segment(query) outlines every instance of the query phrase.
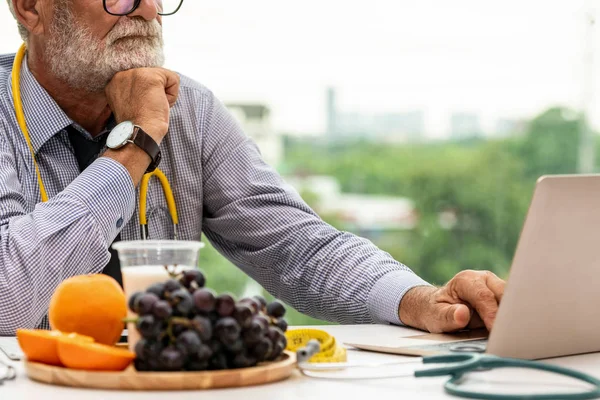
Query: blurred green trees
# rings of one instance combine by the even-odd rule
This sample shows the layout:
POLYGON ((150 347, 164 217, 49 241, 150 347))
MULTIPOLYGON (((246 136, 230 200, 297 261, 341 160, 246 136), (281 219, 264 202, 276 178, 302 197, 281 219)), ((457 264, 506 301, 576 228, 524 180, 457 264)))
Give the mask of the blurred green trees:
MULTIPOLYGON (((444 142, 394 145, 364 141, 337 143, 287 139, 285 173, 332 175, 339 180, 343 191, 349 192, 407 197, 414 201, 419 217, 417 226, 412 231, 388 232, 372 241, 427 280, 435 284, 442 284, 463 269, 489 269, 506 278, 536 180, 543 174, 576 173, 577 164, 580 116, 567 109, 553 107, 532 120, 523 134, 502 139, 490 140, 475 139, 459 142, 444 142), (452 224, 443 224, 440 219, 443 214, 452 216, 452 224)), ((207 274, 209 285, 219 292, 228 291, 240 296, 264 291, 256 284, 248 285, 249 278, 221 256, 210 245, 201 252, 201 266, 207 274)), ((290 310, 289 321, 293 325, 323 323, 290 310)), ((340 229, 352 229, 333 217, 322 215, 324 219, 340 229)), ((313 193, 303 193, 303 198, 311 205, 318 201, 313 193)))

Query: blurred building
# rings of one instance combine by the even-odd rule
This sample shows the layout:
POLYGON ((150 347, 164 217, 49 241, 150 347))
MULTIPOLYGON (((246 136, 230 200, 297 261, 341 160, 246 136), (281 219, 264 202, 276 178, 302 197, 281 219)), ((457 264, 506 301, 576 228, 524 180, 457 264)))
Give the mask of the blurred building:
POLYGON ((496 121, 494 132, 494 136, 499 137, 507 137, 511 136, 520 135, 526 130, 527 124, 527 120, 517 119, 505 118, 501 118, 496 121))
POLYGON ((340 110, 337 103, 337 93, 335 89, 328 87, 326 96, 327 100, 327 132, 330 140, 353 139, 363 139, 388 142, 402 142, 420 140, 425 134, 425 116, 423 110, 412 110, 403 112, 385 113, 375 113, 345 112, 340 110))
POLYGON ((311 176, 293 176, 285 177, 286 183, 306 198, 311 197, 311 205, 317 213, 323 217, 335 220, 349 230, 361 232, 366 235, 383 231, 389 231, 410 230, 414 228, 417 222, 416 210, 412 200, 403 197, 383 196, 348 193, 343 193, 339 183, 334 177, 313 175, 311 176))
POLYGON ((482 126, 480 118, 477 114, 464 112, 459 112, 451 114, 450 123, 450 135, 452 139, 462 139, 484 135, 483 134, 482 126))
POLYGON ((277 168, 283 160, 284 150, 283 138, 273 129, 271 121, 270 109, 264 104, 252 103, 245 104, 239 103, 230 103, 225 105, 238 121, 247 135, 255 141, 261 152, 263 159, 272 167, 277 168))

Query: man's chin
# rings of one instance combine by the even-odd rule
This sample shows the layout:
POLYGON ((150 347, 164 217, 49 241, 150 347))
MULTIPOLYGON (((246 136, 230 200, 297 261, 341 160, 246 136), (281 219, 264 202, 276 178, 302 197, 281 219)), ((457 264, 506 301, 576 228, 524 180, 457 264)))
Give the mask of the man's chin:
POLYGON ((161 54, 156 54, 152 56, 149 56, 149 52, 145 54, 139 53, 132 57, 128 57, 118 60, 113 64, 115 73, 128 70, 140 68, 149 68, 162 67, 164 64, 164 56, 161 54))

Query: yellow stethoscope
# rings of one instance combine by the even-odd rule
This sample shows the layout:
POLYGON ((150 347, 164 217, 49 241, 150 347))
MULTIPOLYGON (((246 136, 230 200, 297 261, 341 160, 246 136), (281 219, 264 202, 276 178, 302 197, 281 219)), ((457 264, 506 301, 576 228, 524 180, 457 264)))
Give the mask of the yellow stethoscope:
MULTIPOLYGON (((42 202, 46 202, 48 198, 35 157, 35 153, 32 145, 27 126, 23 109, 20 88, 20 71, 23 59, 26 52, 26 45, 22 44, 15 58, 12 71, 12 90, 17 121, 25 138, 32 156, 42 200, 42 202)), ((174 239, 177 240, 177 227, 179 223, 173 192, 165 175, 161 170, 157 168, 152 172, 144 175, 140 184, 140 198, 139 202, 141 235, 143 240, 148 239, 148 224, 146 212, 149 181, 153 176, 159 179, 165 196, 173 224, 174 234, 174 239)))

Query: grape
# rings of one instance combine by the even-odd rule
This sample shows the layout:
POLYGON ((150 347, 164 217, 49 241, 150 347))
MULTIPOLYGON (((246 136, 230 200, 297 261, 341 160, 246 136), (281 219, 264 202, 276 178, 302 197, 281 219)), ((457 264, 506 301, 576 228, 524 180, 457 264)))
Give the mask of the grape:
POLYGON ((228 317, 232 315, 235 308, 235 302, 232 296, 226 293, 217 296, 216 301, 216 310, 218 314, 222 317, 228 317))
POLYGON ((283 344, 284 349, 286 348, 288 343, 287 338, 284 334, 281 339, 278 341, 283 344))
POLYGON ((202 271, 199 271, 199 274, 197 274, 195 279, 196 285, 200 288, 204 287, 206 283, 206 279, 202 271))
POLYGON ((194 330, 198 333, 202 341, 208 341, 212 336, 212 332, 213 330, 211 321, 207 318, 202 316, 195 316, 192 321, 192 326, 194 330))
POLYGON ((142 372, 147 371, 152 371, 152 369, 149 363, 145 361, 140 359, 141 358, 138 358, 134 359, 134 368, 138 371, 142 372))
POLYGON ((174 292, 182 288, 181 284, 176 280, 174 279, 168 279, 164 284, 164 290, 165 294, 174 292))
POLYGON ((161 369, 160 365, 159 360, 160 355, 165 346, 159 341, 147 341, 144 351, 146 358, 145 360, 151 370, 156 371, 161 369))
POLYGON ((174 307, 177 312, 181 315, 185 315, 189 314, 192 310, 193 306, 193 301, 192 297, 188 291, 184 289, 179 289, 171 294, 171 303, 174 307))
POLYGON ((247 347, 251 347, 257 343, 262 337, 261 335, 258 335, 249 331, 245 331, 242 335, 242 339, 247 347))
POLYGON ((187 288, 191 289, 194 283, 197 288, 202 288, 205 284, 205 278, 203 273, 200 270, 194 269, 192 270, 187 270, 183 272, 183 276, 181 277, 180 282, 187 288))
POLYGON ((213 353, 214 354, 219 353, 221 350, 222 346, 220 342, 216 339, 213 339, 207 342, 207 346, 210 348, 213 353))
POLYGON ((214 310, 216 305, 216 300, 214 291, 210 289, 206 288, 198 289, 193 293, 193 299, 196 310, 203 312, 208 313, 214 310))
POLYGON ((213 355, 209 361, 209 367, 216 370, 227 369, 228 365, 226 356, 222 353, 217 353, 213 355))
POLYGON ((142 337, 135 346, 135 369, 139 371, 201 371, 251 367, 262 361, 277 359, 287 347, 285 333, 289 327, 284 317, 286 310, 282 302, 276 300, 270 303, 261 295, 244 298, 237 302, 231 293, 218 294, 207 286, 204 273, 198 269, 185 270, 177 279, 169 279, 164 282, 151 285, 145 292, 133 293, 128 302, 128 308, 140 315, 135 326, 142 337))
POLYGON ((286 332, 288 327, 287 321, 285 319, 281 318, 280 318, 276 320, 275 326, 279 328, 282 332, 286 332))
POLYGON ((266 358, 271 352, 273 348, 272 342, 268 338, 264 337, 258 343, 253 346, 251 351, 254 356, 259 360, 265 360, 266 358))
POLYGON ((128 306, 131 311, 137 314, 138 312, 138 298, 145 293, 141 292, 136 292, 129 297, 128 306))
POLYGON ((275 318, 280 318, 284 316, 286 311, 285 308, 282 303, 276 300, 267 305, 267 314, 275 318))
POLYGON ((148 340, 141 338, 143 339, 138 340, 134 348, 136 356, 137 359, 142 360, 147 360, 148 358, 147 348, 150 342, 148 340))
POLYGON ((159 301, 159 297, 152 293, 144 293, 139 295, 136 299, 137 313, 140 315, 145 315, 150 314, 155 303, 159 301))
POLYGON ((236 320, 231 317, 226 317, 217 321, 215 328, 215 332, 218 337, 222 343, 233 343, 239 337, 241 330, 236 320))
POLYGON ((212 324, 215 325, 220 318, 219 314, 215 311, 208 313, 208 317, 212 324))
POLYGON ((267 303, 266 299, 262 296, 260 295, 256 295, 252 298, 255 300, 260 304, 260 309, 262 310, 266 310, 267 303))
POLYGON ((244 368, 252 366, 256 364, 256 359, 252 357, 249 357, 247 354, 243 353, 239 353, 233 358, 232 363, 231 363, 234 368, 244 368))
POLYGON ((186 325, 187 324, 173 323, 172 326, 172 332, 175 337, 177 337, 187 330, 188 329, 186 325))
POLYGON ((136 324, 137 329, 142 337, 149 339, 153 339, 159 336, 161 332, 162 328, 162 324, 160 320, 156 319, 151 315, 140 316, 136 324))
POLYGON ((154 340, 150 340, 142 338, 136 344, 134 349, 136 354, 137 359, 149 362, 157 359, 159 355, 163 348, 162 344, 159 342, 154 340))
POLYGON ((182 369, 184 365, 185 358, 181 351, 174 346, 170 346, 161 351, 159 358, 159 362, 164 370, 171 371, 177 371, 182 369))
POLYGON ((199 336, 195 331, 191 330, 187 330, 179 335, 177 338, 176 343, 177 348, 185 354, 190 355, 194 354, 198 352, 202 343, 199 336))
POLYGON ((259 312, 260 308, 260 303, 256 300, 252 298, 243 298, 241 301, 240 299, 240 303, 245 304, 251 307, 253 314, 257 314, 259 312))
POLYGON ((158 298, 163 298, 164 293, 165 289, 165 284, 163 283, 155 283, 146 289, 146 292, 155 294, 158 298))
POLYGON ((270 326, 268 329, 267 333, 267 337, 274 343, 275 343, 285 337, 283 333, 278 327, 270 326))
POLYGON ((198 351, 197 351, 195 356, 198 360, 203 361, 208 361, 210 358, 214 353, 210 346, 209 346, 205 344, 201 344, 198 351))
POLYGON ((152 311, 155 318, 163 320, 169 318, 172 314, 172 308, 168 302, 164 300, 158 300, 154 305, 152 311))
POLYGON ((188 360, 185 366, 185 369, 189 371, 203 371, 208 369, 209 368, 209 364, 208 360, 201 360, 194 358, 188 360))
POLYGON ((230 343, 225 343, 225 348, 230 352, 234 354, 237 354, 243 352, 245 348, 244 343, 241 338, 238 338, 238 339, 230 343))
POLYGON ((238 323, 242 328, 247 328, 251 325, 252 321, 252 317, 253 313, 251 308, 248 305, 242 304, 236 306, 233 313, 233 317, 238 323))
POLYGON ((258 315, 254 317, 254 320, 261 324, 263 331, 267 331, 269 328, 270 324, 267 318, 261 315, 258 315))
POLYGON ((285 348, 285 347, 282 342, 277 342, 274 346, 272 351, 268 358, 269 361, 272 361, 276 359, 281 355, 285 348))
POLYGON ((202 288, 205 286, 206 280, 206 279, 202 271, 200 270, 195 270, 194 279, 194 281, 196 285, 198 288, 202 288))
POLYGON ((263 325, 255 316, 252 320, 250 327, 244 331, 243 336, 244 341, 246 345, 250 346, 254 344, 260 340, 262 336, 267 332, 263 329, 263 325))

